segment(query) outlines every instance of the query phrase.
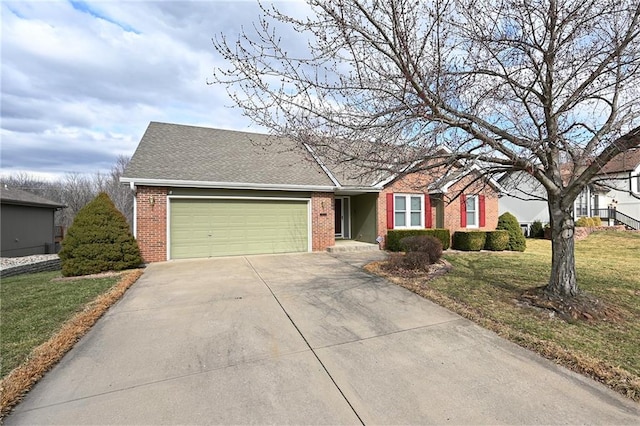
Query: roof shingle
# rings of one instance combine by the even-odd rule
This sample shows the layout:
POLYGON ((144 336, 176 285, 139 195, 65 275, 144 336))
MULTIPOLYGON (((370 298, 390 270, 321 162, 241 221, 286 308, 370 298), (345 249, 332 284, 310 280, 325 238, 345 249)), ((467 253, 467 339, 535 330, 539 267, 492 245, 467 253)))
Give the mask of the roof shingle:
POLYGON ((137 179, 163 180, 281 185, 324 186, 333 186, 333 182, 321 168, 306 149, 290 139, 260 134, 165 123, 151 122, 148 127, 124 174, 124 178, 137 179))
POLYGON ((5 204, 28 205, 42 207, 59 208, 66 207, 65 205, 39 196, 29 192, 12 188, 1 186, 0 189, 0 201, 5 204))
POLYGON ((618 155, 612 159, 602 168, 601 173, 604 174, 616 173, 632 171, 640 165, 640 148, 638 148, 629 150, 618 155))

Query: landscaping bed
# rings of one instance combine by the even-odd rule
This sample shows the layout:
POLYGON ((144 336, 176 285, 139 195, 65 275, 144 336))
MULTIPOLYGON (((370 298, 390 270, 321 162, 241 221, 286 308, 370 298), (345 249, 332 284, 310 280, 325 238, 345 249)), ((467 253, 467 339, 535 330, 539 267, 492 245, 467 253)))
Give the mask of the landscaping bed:
POLYGON ((445 253, 444 258, 453 266, 447 274, 431 279, 424 273, 395 273, 385 270, 380 263, 369 264, 367 269, 440 304, 521 345, 537 352, 550 359, 602 382, 632 399, 640 401, 640 290, 640 234, 625 232, 598 232, 576 243, 576 264, 579 287, 585 292, 581 300, 598 301, 603 307, 603 316, 562 316, 552 305, 547 308, 527 303, 538 288, 547 284, 551 265, 551 246, 548 240, 528 240, 526 252, 504 254, 487 252, 445 253))

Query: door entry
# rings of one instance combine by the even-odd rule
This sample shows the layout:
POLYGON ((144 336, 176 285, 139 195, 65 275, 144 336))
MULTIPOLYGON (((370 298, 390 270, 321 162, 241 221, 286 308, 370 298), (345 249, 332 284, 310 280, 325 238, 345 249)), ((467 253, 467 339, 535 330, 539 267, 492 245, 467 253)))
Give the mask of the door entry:
POLYGON ((334 211, 335 229, 335 237, 338 238, 350 239, 350 216, 349 197, 336 197, 334 205, 335 207, 334 211))

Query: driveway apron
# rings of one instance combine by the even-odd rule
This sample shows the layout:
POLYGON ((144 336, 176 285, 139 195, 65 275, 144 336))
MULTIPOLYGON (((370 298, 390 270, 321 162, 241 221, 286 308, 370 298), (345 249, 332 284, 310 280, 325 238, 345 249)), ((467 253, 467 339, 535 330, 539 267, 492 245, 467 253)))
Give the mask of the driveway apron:
POLYGON ((639 406, 595 382, 557 366, 404 289, 359 269, 375 253, 332 255, 323 253, 223 258, 151 264, 143 276, 97 324, 31 392, 5 421, 9 424, 403 424, 639 424, 639 406))

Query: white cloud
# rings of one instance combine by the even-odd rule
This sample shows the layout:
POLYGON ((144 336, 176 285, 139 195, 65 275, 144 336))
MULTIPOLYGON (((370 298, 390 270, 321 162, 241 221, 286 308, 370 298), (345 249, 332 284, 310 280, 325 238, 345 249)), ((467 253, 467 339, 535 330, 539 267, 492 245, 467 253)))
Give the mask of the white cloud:
MULTIPOLYGON (((110 168, 118 154, 132 154, 149 121, 162 121, 246 130, 252 124, 236 109, 227 108, 231 103, 223 87, 206 84, 216 66, 221 66, 210 39, 221 32, 234 40, 242 27, 249 28, 258 17, 259 9, 255 2, 179 1, 126 1, 76 2, 62 1, 12 2, 2 2, 2 96, 1 165, 3 174, 21 171, 39 175, 53 176, 71 172, 89 173, 110 168)), ((283 6, 304 13, 306 6, 287 1, 283 6)))

